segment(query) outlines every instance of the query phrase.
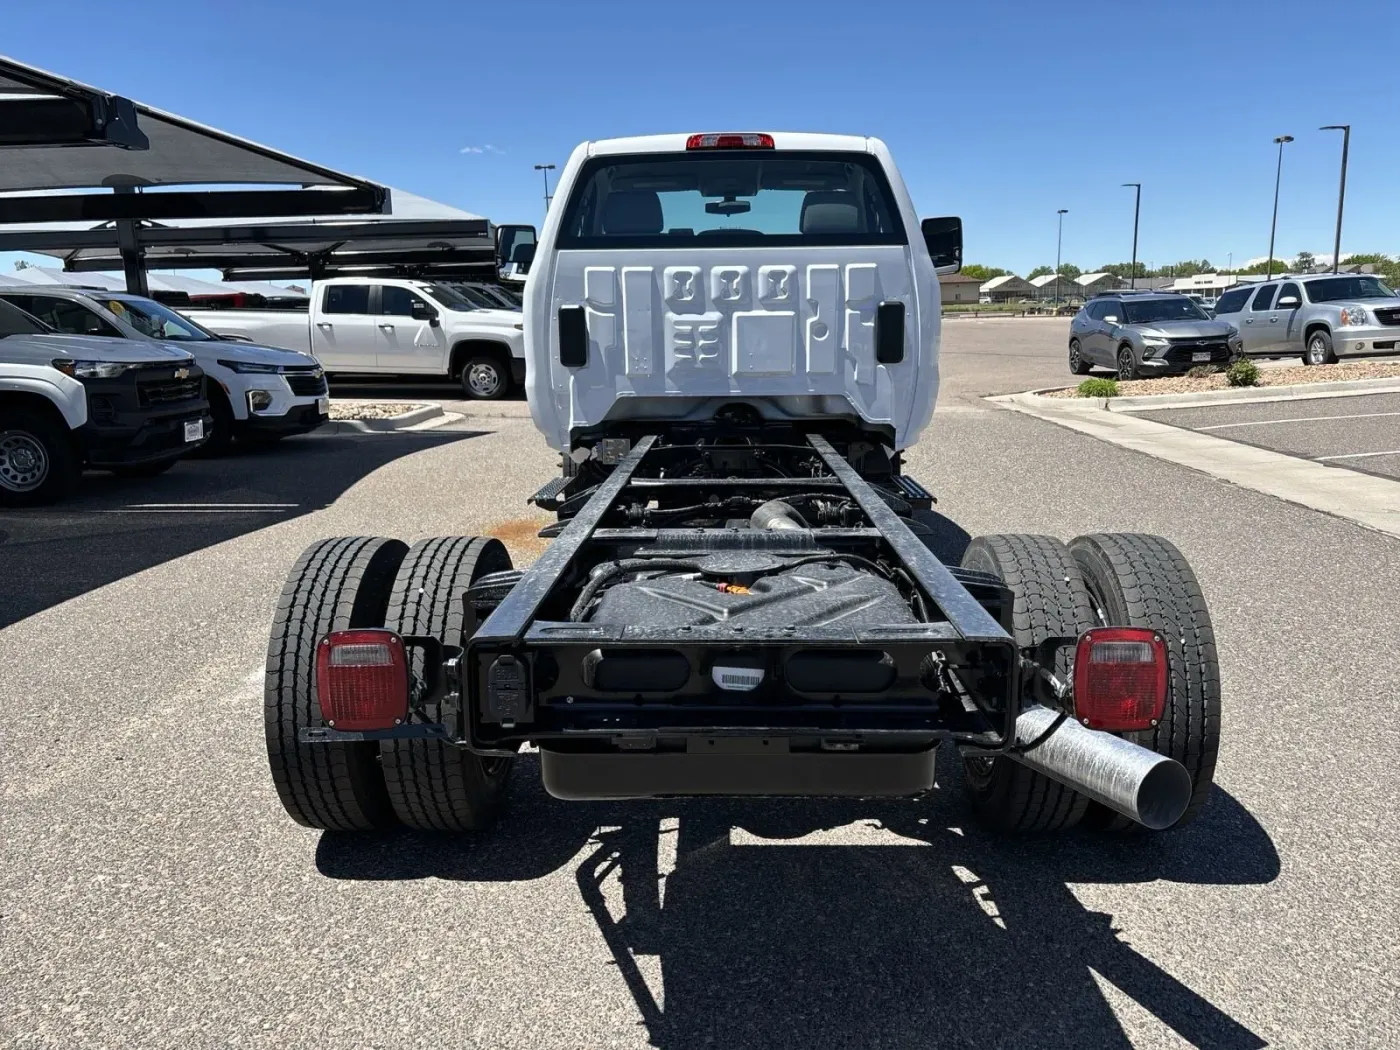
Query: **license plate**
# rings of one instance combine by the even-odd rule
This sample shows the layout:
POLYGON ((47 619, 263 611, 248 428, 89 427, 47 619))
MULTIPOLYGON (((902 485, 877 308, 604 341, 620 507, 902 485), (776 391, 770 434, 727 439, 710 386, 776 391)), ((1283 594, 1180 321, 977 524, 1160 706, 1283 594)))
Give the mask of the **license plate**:
POLYGON ((1210 352, 1194 352, 1192 355, 1192 362, 1209 362, 1211 358, 1210 352))
POLYGON ((203 420, 184 422, 184 439, 186 443, 202 440, 204 436, 204 431, 203 420))
POLYGON ((327 415, 329 411, 329 397, 322 397, 317 399, 317 409, 319 414, 327 415))

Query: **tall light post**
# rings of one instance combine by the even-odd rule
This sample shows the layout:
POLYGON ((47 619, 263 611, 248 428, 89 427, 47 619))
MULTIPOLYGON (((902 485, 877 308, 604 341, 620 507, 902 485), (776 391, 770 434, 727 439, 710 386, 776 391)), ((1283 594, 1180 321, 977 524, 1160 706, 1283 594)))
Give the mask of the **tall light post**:
POLYGON ((1269 255, 1266 270, 1266 280, 1272 276, 1272 265, 1274 256, 1275 236, 1281 174, 1282 153, 1284 144, 1294 141, 1293 137, 1289 135, 1277 136, 1273 141, 1279 146, 1273 212, 1273 218, 1271 224, 1269 255))
POLYGON ((1134 223, 1133 246, 1130 273, 1130 288, 1135 288, 1140 206, 1141 183, 1124 183, 1123 187, 1135 188, 1135 204, 1134 223))
POLYGON ((1340 261, 1340 247, 1347 168, 1349 145, 1350 125, 1325 125, 1319 130, 1342 130, 1344 135, 1341 164, 1341 171, 1333 262, 1333 272, 1338 274, 1340 261))
POLYGON ((542 171, 544 180, 544 199, 547 213, 549 209, 551 200, 551 196, 549 191, 548 172, 556 169, 556 165, 552 164, 534 164, 534 170, 542 171))
POLYGON ((1063 217, 1069 209, 1062 209, 1057 210, 1058 221, 1057 238, 1056 275, 1056 294, 1055 303, 1057 312, 1061 301, 1061 286, 1062 278, 1060 273, 1063 217))

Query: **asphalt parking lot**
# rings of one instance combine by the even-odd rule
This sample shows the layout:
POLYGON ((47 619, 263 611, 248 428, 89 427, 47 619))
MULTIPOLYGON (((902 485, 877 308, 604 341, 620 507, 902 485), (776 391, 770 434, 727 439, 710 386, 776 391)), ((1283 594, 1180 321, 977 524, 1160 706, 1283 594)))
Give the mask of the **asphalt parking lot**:
POLYGON ((1135 412, 1140 417, 1323 463, 1400 479, 1400 394, 1379 394, 1192 408, 1153 412, 1135 412))
POLYGON ((1223 746, 1211 800, 1196 824, 1167 836, 1000 838, 969 822, 958 772, 946 761, 932 796, 907 802, 705 801, 581 805, 548 798, 531 755, 520 759, 501 826, 480 836, 319 834, 291 823, 275 799, 262 741, 262 670, 271 615, 288 568, 305 546, 330 535, 500 534, 521 563, 541 550, 527 499, 558 462, 525 419, 471 418, 422 434, 295 439, 263 457, 181 464, 160 479, 122 483, 94 476, 80 501, 37 514, 0 514, 0 654, 7 708, 0 737, 0 1045, 19 1048, 156 1047, 825 1048, 1392 1047, 1400 1044, 1399 820, 1393 755, 1400 753, 1399 548, 1394 538, 983 402, 978 397, 1065 381, 1062 322, 949 322, 939 412, 907 466, 938 498, 947 558, 981 532, 1147 531, 1171 538, 1195 567, 1215 621, 1224 687, 1223 746))

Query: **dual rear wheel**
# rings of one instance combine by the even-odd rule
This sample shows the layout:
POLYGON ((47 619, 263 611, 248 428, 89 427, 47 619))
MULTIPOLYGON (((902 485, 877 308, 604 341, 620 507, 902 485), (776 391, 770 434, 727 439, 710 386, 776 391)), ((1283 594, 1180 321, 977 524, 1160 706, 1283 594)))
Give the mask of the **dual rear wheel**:
MULTIPOLYGON (((439 537, 408 546, 398 540, 370 537, 345 537, 320 541, 305 552, 292 569, 280 599, 269 643, 265 680, 265 724, 267 751, 274 783, 283 806, 297 823, 324 830, 371 830, 403 825, 422 830, 467 831, 488 825, 500 803, 513 760, 486 759, 439 739, 302 744, 298 738, 301 728, 323 726, 314 675, 316 645, 328 632, 359 627, 386 627, 401 634, 430 635, 449 645, 462 645, 476 627, 464 599, 471 582, 486 574, 510 568, 510 556, 499 540, 476 537, 439 537)), ((428 709, 424 714, 436 720, 442 712, 428 709)))
MULTIPOLYGON (((971 541, 962 566, 995 574, 1014 592, 1011 630, 1019 646, 1028 647, 1055 636, 1074 637, 1095 626, 1149 627, 1166 638, 1169 664, 1167 701, 1161 721, 1152 730, 1122 735, 1144 747, 1183 763, 1194 785, 1189 805, 1175 828, 1194 820, 1210 792, 1219 744, 1221 706, 1219 673, 1211 620, 1197 579, 1178 549, 1162 537, 1136 534, 1095 534, 1076 538, 1067 545, 1049 536, 992 534, 971 541)), ((964 781, 977 811, 991 823, 1009 831, 1028 832, 1062 830, 1081 823, 1108 830, 1143 830, 1136 824, 1053 779, 1006 758, 969 758, 964 761, 964 781)), ((1072 678, 1071 652, 1062 648, 1054 671, 1063 681, 1072 678)))

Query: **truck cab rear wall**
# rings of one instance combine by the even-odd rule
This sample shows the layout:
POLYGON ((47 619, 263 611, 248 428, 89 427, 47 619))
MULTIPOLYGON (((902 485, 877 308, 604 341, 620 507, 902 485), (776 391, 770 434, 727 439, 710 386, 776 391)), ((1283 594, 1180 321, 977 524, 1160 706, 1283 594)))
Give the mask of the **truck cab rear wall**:
POLYGON ((621 415, 663 423, 685 417, 696 405, 727 397, 779 405, 792 397, 823 405, 874 432, 894 435, 896 450, 912 445, 931 417, 938 386, 937 349, 941 307, 936 273, 913 202, 884 144, 873 138, 774 133, 775 149, 685 151, 686 135, 579 145, 566 165, 535 253, 526 285, 527 394, 534 422, 554 447, 569 452, 575 434, 595 431, 621 415), (560 310, 582 308, 586 342, 561 361, 560 310), (903 339, 880 338, 880 317, 895 319, 902 306, 903 339))

